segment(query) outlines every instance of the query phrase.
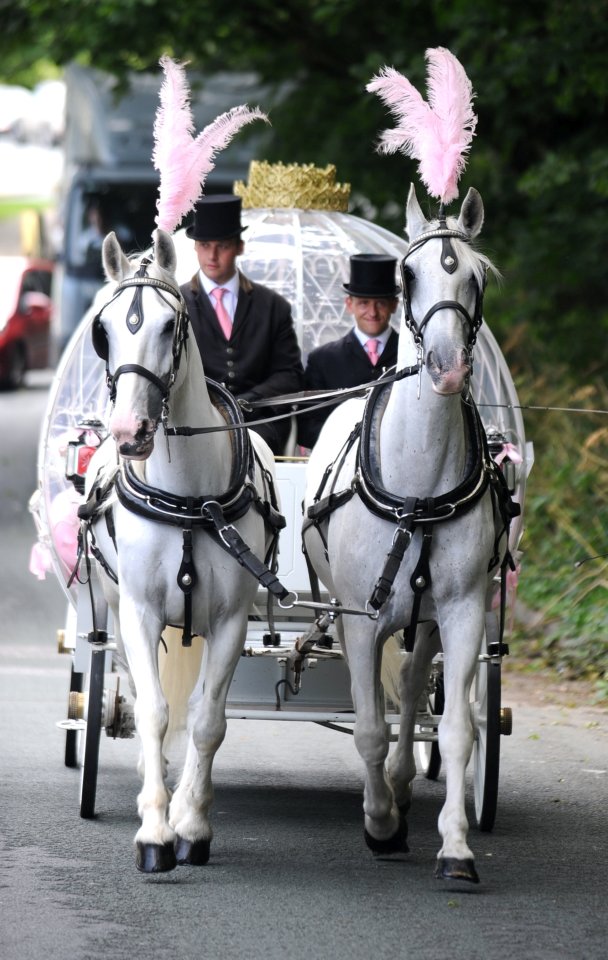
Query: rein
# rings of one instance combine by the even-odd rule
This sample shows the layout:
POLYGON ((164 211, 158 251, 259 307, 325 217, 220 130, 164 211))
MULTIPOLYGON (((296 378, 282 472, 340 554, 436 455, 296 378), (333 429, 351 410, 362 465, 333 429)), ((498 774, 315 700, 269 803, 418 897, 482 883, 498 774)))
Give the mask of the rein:
POLYGON ((608 415, 608 409, 580 408, 549 406, 543 406, 512 404, 513 403, 504 404, 483 402, 479 402, 477 406, 492 408, 525 410, 537 412, 554 412, 584 414, 591 414, 608 415))
MULTIPOLYGON (((374 380, 355 387, 312 391, 303 391, 254 401, 236 400, 241 409, 248 412, 258 408, 292 405, 303 402, 308 404, 320 399, 320 402, 301 410, 292 409, 285 413, 262 419, 251 421, 236 422, 212 427, 165 427, 166 436, 192 436, 230 430, 246 430, 253 426, 297 416, 301 413, 312 411, 341 403, 345 398, 365 396, 368 391, 377 385, 378 381, 374 380)), ((420 373, 420 366, 416 364, 387 375, 383 382, 392 383, 420 373)))

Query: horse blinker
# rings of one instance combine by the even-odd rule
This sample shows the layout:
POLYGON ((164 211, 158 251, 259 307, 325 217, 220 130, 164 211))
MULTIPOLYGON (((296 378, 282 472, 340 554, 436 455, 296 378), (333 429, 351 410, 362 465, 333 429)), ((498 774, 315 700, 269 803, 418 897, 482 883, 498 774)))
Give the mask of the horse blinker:
POLYGON ((109 356, 109 346, 107 333, 101 321, 100 314, 97 314, 93 321, 92 328, 92 341, 93 347, 98 357, 107 363, 109 356))

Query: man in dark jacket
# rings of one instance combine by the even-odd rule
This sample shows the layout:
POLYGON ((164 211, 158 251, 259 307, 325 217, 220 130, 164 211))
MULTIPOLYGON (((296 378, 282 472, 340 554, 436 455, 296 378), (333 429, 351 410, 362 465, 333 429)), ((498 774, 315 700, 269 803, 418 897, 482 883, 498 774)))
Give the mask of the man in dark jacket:
MULTIPOLYGON (((194 242, 200 269, 181 289, 188 309, 192 330, 200 351, 206 376, 221 383, 239 399, 256 400, 299 391, 302 387, 303 367, 289 303, 277 293, 249 280, 237 270, 235 260, 243 251, 240 197, 222 194, 203 197, 196 205, 193 222, 185 232, 194 242)), ((275 455, 283 453, 290 429, 289 418, 253 427, 267 442, 275 455)), ((244 415, 245 420, 254 420, 285 411, 277 408, 256 408, 255 412, 244 415)))
MULTIPOLYGON (((354 327, 343 337, 314 349, 309 355, 305 373, 305 390, 335 389, 358 386, 378 378, 383 370, 397 363, 398 334, 390 327, 390 320, 397 308, 400 288, 395 282, 396 259, 384 255, 359 254, 350 257, 350 283, 342 285, 346 293, 346 310, 354 317, 354 327)), ((329 406, 317 411, 298 415, 298 441, 303 447, 312 448, 326 419, 335 407, 329 406)))

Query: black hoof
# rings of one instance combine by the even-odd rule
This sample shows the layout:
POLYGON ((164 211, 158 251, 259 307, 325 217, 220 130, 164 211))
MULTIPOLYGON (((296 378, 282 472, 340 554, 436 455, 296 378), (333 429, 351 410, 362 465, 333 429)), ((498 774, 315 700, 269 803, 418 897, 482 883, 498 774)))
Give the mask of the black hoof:
POLYGON ((136 847, 136 867, 140 872, 149 873, 157 873, 166 872, 174 869, 177 864, 174 848, 172 843, 168 843, 163 845, 137 842, 136 847))
POLYGON ((473 859, 442 858, 438 858, 435 874, 435 879, 456 880, 461 880, 476 883, 480 882, 474 863, 473 859))
POLYGON ((407 842, 408 827, 405 818, 401 817, 398 829, 392 837, 382 840, 374 838, 365 828, 364 833, 365 841, 369 849, 376 855, 387 855, 397 853, 406 853, 410 851, 407 842))
POLYGON ((188 841, 176 835, 174 848, 177 864, 182 865, 202 866, 208 862, 210 853, 210 840, 206 840, 188 841))

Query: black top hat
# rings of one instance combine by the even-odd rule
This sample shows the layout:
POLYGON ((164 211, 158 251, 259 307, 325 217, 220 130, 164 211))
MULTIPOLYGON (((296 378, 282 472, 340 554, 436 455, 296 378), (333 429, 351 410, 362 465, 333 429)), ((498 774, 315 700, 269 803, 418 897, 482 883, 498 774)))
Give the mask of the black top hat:
POLYGON ((216 194, 202 197, 195 206, 193 222, 186 228, 186 235, 192 239, 202 241, 212 241, 228 239, 239 236, 246 227, 242 226, 240 221, 242 201, 240 197, 230 194, 216 194))
POLYGON ((383 254, 358 254, 350 257, 350 278, 348 284, 342 284, 343 288, 350 296, 366 298, 393 298, 398 296, 401 288, 395 282, 396 259, 383 254))

